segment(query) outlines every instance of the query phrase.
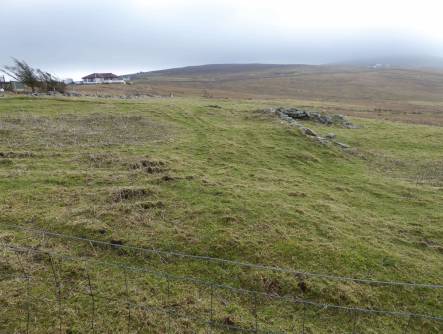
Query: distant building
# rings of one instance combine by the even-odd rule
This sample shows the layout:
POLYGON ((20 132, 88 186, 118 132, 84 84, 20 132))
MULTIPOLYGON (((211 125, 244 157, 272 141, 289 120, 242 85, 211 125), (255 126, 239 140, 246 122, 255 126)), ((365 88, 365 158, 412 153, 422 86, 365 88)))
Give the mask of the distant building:
POLYGON ((93 73, 82 78, 83 80, 82 84, 125 84, 126 82, 118 77, 118 76, 112 73, 93 73))
POLYGON ((64 79, 63 82, 64 84, 69 85, 74 84, 74 80, 70 78, 66 78, 68 79, 64 79))
POLYGON ((6 91, 21 92, 25 91, 25 86, 23 83, 16 81, 6 81, 5 77, 4 76, 0 76, 0 88, 2 91, 6 91))
POLYGON ((370 65, 369 68, 376 69, 383 69, 392 67, 389 65, 391 64, 382 64, 378 63, 376 64, 370 65))
POLYGON ((21 82, 15 81, 11 81, 10 84, 11 90, 15 92, 24 92, 25 90, 25 85, 21 82))

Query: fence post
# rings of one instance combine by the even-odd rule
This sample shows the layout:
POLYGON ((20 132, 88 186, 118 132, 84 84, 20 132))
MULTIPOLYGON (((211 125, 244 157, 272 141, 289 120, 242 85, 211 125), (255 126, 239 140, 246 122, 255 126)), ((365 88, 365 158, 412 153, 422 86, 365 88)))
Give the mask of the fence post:
POLYGON ((410 315, 408 319, 408 321, 404 329, 403 334, 407 334, 408 330, 409 331, 411 324, 412 320, 412 316, 410 315))
POLYGON ((27 305, 26 309, 27 311, 26 329, 26 333, 29 334, 30 318, 30 280, 30 276, 28 275, 26 275, 26 285, 27 305))
POLYGON ((89 294, 91 298, 92 304, 91 303, 92 308, 91 321, 91 329, 93 334, 95 334, 95 299, 92 286, 91 281, 90 275, 87 267, 87 263, 85 261, 85 268, 87 276, 88 283, 89 289, 89 294))
POLYGON ((255 292, 253 293, 254 299, 254 309, 253 313, 254 311, 255 327, 254 332, 257 333, 258 333, 258 323, 257 306, 257 293, 255 292))
POLYGON ((59 328, 59 333, 62 334, 62 313, 61 288, 61 284, 56 272, 54 260, 52 255, 49 255, 50 259, 51 268, 54 279, 55 290, 58 303, 58 308, 59 328))
POLYGON ((169 305, 171 301, 170 296, 171 295, 170 290, 170 281, 169 276, 166 276, 167 282, 167 304, 166 302, 168 317, 168 331, 166 332, 170 333, 171 331, 171 314, 169 310, 169 305))
POLYGON ((357 311, 355 310, 351 313, 353 313, 353 321, 352 330, 352 334, 356 334, 356 329, 357 315, 357 311))
POLYGON ((17 257, 20 266, 24 276, 26 280, 26 311, 27 315, 26 324, 26 334, 29 334, 30 320, 30 277, 25 269, 20 257, 18 254, 18 252, 14 251, 17 257))
POLYGON ((306 304, 304 300, 302 301, 303 303, 303 311, 302 315, 303 313, 302 320, 302 334, 305 334, 305 324, 306 308, 306 304))
POLYGON ((130 333, 131 325, 131 308, 129 296, 129 291, 127 274, 127 270, 125 268, 124 270, 125 286, 127 302, 128 312, 128 334, 130 333))
POLYGON ((214 287, 212 283, 210 286, 210 316, 209 329, 209 333, 212 333, 213 319, 213 303, 214 287))

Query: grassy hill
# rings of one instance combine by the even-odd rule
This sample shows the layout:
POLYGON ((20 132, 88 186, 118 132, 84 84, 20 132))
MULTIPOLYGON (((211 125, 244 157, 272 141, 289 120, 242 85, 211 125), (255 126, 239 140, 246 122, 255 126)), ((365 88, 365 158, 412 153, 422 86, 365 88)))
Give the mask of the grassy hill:
POLYGON ((233 94, 243 94, 255 97, 268 97, 291 98, 348 102, 365 102, 375 104, 379 101, 400 101, 404 99, 411 101, 441 102, 441 93, 443 86, 443 72, 436 70, 427 70, 395 68, 389 69, 370 69, 365 67, 339 66, 287 65, 241 64, 225 64, 221 65, 211 65, 195 66, 136 74, 133 79, 140 83, 144 82, 154 84, 162 82, 179 87, 206 90, 222 91, 233 94))
POLYGON ((397 121, 443 125, 443 71, 434 69, 402 68, 372 69, 365 67, 342 65, 315 66, 309 65, 248 64, 221 64, 213 65, 193 66, 131 75, 135 84, 124 87, 107 86, 97 87, 74 87, 74 89, 93 94, 128 95, 194 96, 218 98, 251 99, 296 99, 304 105, 353 116, 379 118, 397 121))
POLYGON ((351 59, 341 63, 343 64, 359 66, 373 66, 377 64, 381 65, 383 67, 412 68, 411 69, 443 69, 443 58, 441 57, 425 55, 418 55, 400 56, 396 56, 392 56, 376 57, 365 58, 351 59))
MULTIPOLYGON (((339 140, 352 146, 348 151, 313 142, 288 125, 259 110, 280 104, 298 106, 304 102, 283 100, 235 100, 194 98, 152 99, 129 101, 101 99, 3 98, 0 102, 0 237, 1 243, 28 246, 70 256, 82 256, 112 263, 130 265, 180 276, 190 276, 235 287, 285 296, 294 296, 329 304, 443 315, 442 291, 399 287, 382 287, 286 274, 158 256, 143 256, 138 252, 42 236, 10 227, 16 225, 44 229, 108 242, 244 261, 305 271, 354 277, 442 284, 443 234, 443 180, 437 172, 443 161, 441 147, 443 132, 442 127, 400 123, 354 117, 355 129, 305 124, 321 134, 334 132, 339 140)), ((127 309, 123 273, 111 268, 65 259, 55 263, 63 283, 60 290, 64 300, 59 306, 51 272, 52 258, 25 252, 17 257, 6 250, 0 262, 4 278, 0 279, 0 305, 7 315, 0 319, 0 333, 26 327, 26 282, 7 277, 20 274, 24 269, 43 280, 31 285, 31 295, 41 300, 32 304, 30 322, 34 333, 45 333, 59 326, 57 319, 61 308, 63 333, 81 333, 93 323, 96 332, 126 331, 127 309), (90 278, 94 293, 112 294, 118 299, 102 300, 97 296, 91 312, 88 283, 90 278), (72 286, 87 295, 80 298, 72 286)), ((207 320, 209 316, 209 292, 185 281, 169 286, 169 281, 130 272, 128 295, 132 301, 163 309, 186 310, 188 315, 167 317, 133 307, 129 329, 132 333, 141 328, 150 333, 193 333, 207 330, 190 320, 190 314, 207 320)), ((333 333, 353 330, 369 333, 403 333, 406 327, 410 332, 437 333, 442 331, 441 323, 426 320, 359 315, 354 319, 350 312, 335 313, 332 309, 292 307, 260 299, 257 310, 260 329, 272 331, 300 331, 303 311, 310 315, 304 324, 307 333, 333 333)), ((251 298, 219 291, 214 297, 213 322, 253 329, 251 298)), ((312 73, 291 71, 280 82, 291 82, 282 97, 319 82, 323 69, 309 82, 312 73)), ((377 76, 392 80, 412 72, 374 72, 362 70, 364 80, 377 76)), ((235 85, 255 95, 263 88, 244 78, 235 85)), ((233 89, 233 78, 213 84, 218 89, 233 89)), ((336 90, 355 73, 331 75, 338 80, 336 90)), ((429 101, 438 101, 437 88, 430 85, 429 101)), ((419 74, 411 86, 422 85, 419 74)), ((439 84, 440 74, 428 74, 439 84)), ((329 91, 321 86, 318 91, 326 96, 329 91)), ((179 79, 170 81, 180 88, 179 79)))
POLYGON ((282 71, 293 70, 297 68, 309 67, 306 65, 274 64, 269 64, 252 63, 248 64, 212 64, 191 66, 146 72, 141 72, 136 74, 130 75, 131 79, 144 79, 151 76, 178 76, 182 75, 187 76, 196 76, 219 75, 230 75, 250 73, 252 74, 257 72, 282 71))

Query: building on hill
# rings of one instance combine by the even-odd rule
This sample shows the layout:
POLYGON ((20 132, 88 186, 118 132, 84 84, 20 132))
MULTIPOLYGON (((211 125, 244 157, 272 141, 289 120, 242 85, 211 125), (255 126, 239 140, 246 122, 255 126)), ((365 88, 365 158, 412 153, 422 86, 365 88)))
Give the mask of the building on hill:
POLYGON ((82 83, 85 84, 125 84, 126 82, 118 77, 118 76, 112 73, 93 73, 82 78, 82 83))

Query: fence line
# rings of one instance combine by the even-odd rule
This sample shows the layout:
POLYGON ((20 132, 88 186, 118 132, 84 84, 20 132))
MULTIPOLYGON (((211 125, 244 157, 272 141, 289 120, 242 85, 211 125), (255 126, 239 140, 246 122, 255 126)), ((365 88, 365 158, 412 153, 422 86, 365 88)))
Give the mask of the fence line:
POLYGON ((134 246, 117 244, 109 242, 97 240, 81 237, 68 235, 56 232, 10 224, 2 224, 1 226, 30 232, 47 236, 83 242, 115 248, 151 253, 159 255, 172 256, 202 261, 219 263, 254 269, 270 271, 296 275, 303 277, 321 278, 330 280, 354 282, 354 283, 372 285, 398 286, 415 288, 438 289, 443 289, 443 284, 420 283, 399 281, 386 281, 366 278, 362 279, 345 276, 307 272, 273 266, 264 265, 225 259, 207 256, 195 255, 172 251, 168 251, 152 248, 152 249, 134 246))
MULTIPOLYGON (((193 321, 202 325, 210 326, 210 328, 220 328, 235 332, 273 334, 284 334, 287 332, 264 330, 259 330, 256 328, 246 328, 228 324, 215 322, 212 318, 209 320, 204 320, 200 317, 186 313, 176 311, 174 306, 163 307, 131 302, 127 294, 127 300, 123 301, 119 298, 114 298, 101 294, 92 292, 92 280, 88 270, 86 268, 87 282, 90 291, 75 290, 69 289, 70 293, 76 293, 82 295, 89 296, 92 301, 92 310, 90 314, 91 327, 92 333, 96 333, 94 325, 96 321, 95 303, 96 299, 103 300, 109 302, 115 302, 120 306, 125 305, 132 308, 136 308, 148 312, 167 314, 170 320, 173 316, 193 321)), ((58 289, 63 281, 56 271, 54 263, 54 258, 59 258, 59 260, 69 260, 83 262, 87 268, 86 261, 94 262, 119 268, 123 267, 113 263, 82 257, 78 257, 62 255, 55 252, 46 251, 22 246, 18 247, 5 244, 2 244, 4 250, 8 250, 17 253, 35 253, 47 255, 53 269, 53 272, 48 275, 54 275, 53 284, 56 290, 55 297, 51 300, 59 304, 57 316, 59 320, 59 331, 61 334, 63 322, 61 304, 62 295, 60 290, 58 289)), ((45 293, 38 296, 27 296, 26 301, 27 314, 26 325, 26 333, 29 334, 30 318, 30 313, 29 308, 31 304, 30 300, 34 301, 34 305, 46 304, 48 300, 45 293)), ((175 278, 182 281, 185 277, 176 277, 160 272, 148 272, 140 268, 128 266, 123 266, 124 272, 131 269, 135 272, 140 273, 156 274, 160 277, 164 277, 168 279, 175 278)), ((33 282, 49 282, 41 278, 39 281, 36 277, 28 275, 24 276, 10 275, 2 275, 0 278, 21 278, 29 281, 31 278, 33 282)), ((33 310, 32 313, 46 315, 48 314, 40 310, 33 310)), ((128 318, 128 334, 131 326, 131 318, 128 318)), ((125 273, 125 286, 127 286, 127 279, 125 273)), ((168 333, 171 328, 168 324, 168 333)), ((211 303, 211 314, 213 308, 211 303)))
POLYGON ((259 291, 233 287, 228 285, 216 283, 190 277, 173 275, 163 272, 151 270, 144 268, 114 263, 83 257, 64 255, 54 252, 25 247, 12 246, 4 244, 3 247, 14 252, 21 252, 46 254, 51 257, 56 257, 65 260, 78 261, 80 262, 89 261, 118 269, 131 271, 138 273, 144 273, 170 280, 191 282, 196 285, 205 286, 211 288, 217 288, 227 290, 238 293, 265 297, 280 300, 294 304, 299 304, 328 309, 335 309, 344 311, 379 315, 384 316, 409 318, 426 319, 441 322, 443 322, 443 317, 430 315, 407 312, 393 311, 364 308, 314 302, 314 301, 298 298, 276 295, 278 294, 271 294, 259 291))

